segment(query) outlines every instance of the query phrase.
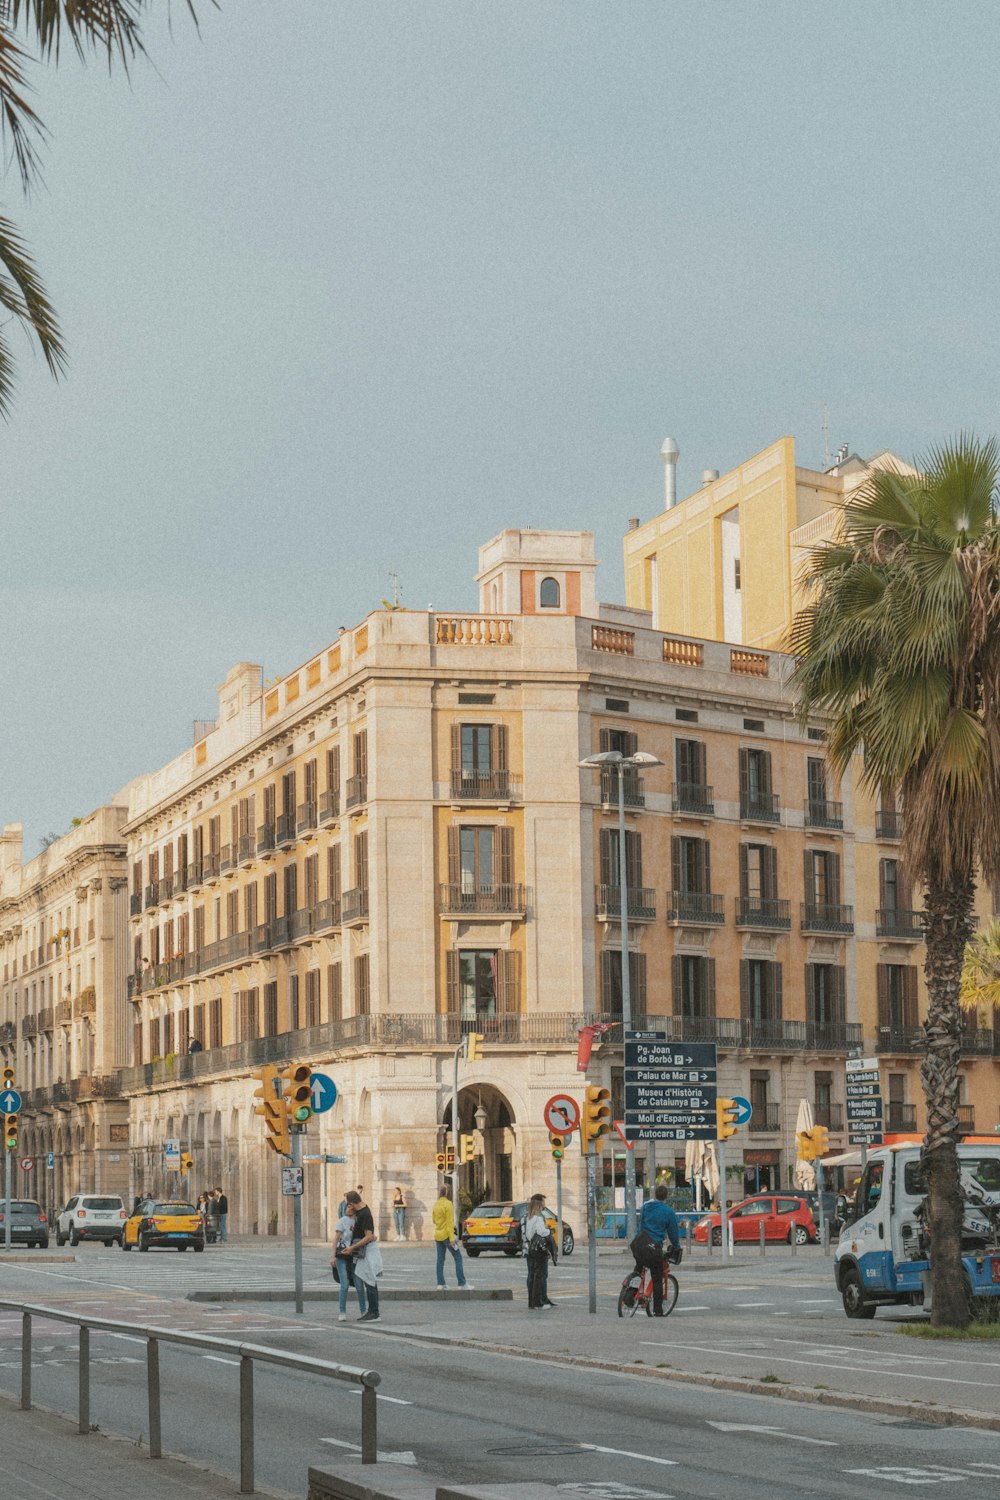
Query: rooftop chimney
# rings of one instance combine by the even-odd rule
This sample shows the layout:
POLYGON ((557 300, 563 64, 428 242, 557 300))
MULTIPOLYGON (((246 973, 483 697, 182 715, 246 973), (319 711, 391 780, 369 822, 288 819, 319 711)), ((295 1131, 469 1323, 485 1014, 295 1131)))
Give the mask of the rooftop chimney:
POLYGON ((719 478, 719 470, 714 468, 705 468, 701 474, 701 484, 703 488, 719 478))
POLYGON ((668 437, 664 442, 661 448, 661 456, 664 466, 665 492, 665 501, 667 510, 673 507, 677 504, 676 479, 676 467, 679 454, 679 449, 675 440, 668 437))
POLYGON ((640 519, 637 517, 632 517, 628 519, 627 526, 628 531, 633 531, 639 528, 640 524, 640 519))

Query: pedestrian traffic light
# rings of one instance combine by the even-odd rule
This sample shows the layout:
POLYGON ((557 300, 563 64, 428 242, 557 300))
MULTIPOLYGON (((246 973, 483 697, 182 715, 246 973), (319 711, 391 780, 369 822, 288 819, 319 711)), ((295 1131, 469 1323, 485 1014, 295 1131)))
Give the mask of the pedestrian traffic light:
POLYGON ((4 1141, 5 1149, 10 1152, 16 1151, 18 1146, 18 1114, 5 1114, 4 1141))
POLYGON ((603 1139, 611 1130, 611 1116, 610 1093, 609 1089, 593 1085, 587 1085, 580 1127, 581 1151, 587 1156, 592 1140, 596 1149, 602 1149, 603 1139))
POLYGON ((254 1098, 262 1101, 254 1107, 254 1113, 264 1118, 267 1134, 267 1143, 276 1154, 290 1155, 290 1141, 287 1102, 280 1090, 280 1081, 276 1067, 269 1065, 259 1068, 254 1075, 260 1081, 260 1086, 254 1093, 254 1098))
POLYGON ((193 1163, 190 1152, 182 1151, 180 1154, 180 1173, 183 1178, 190 1173, 193 1163))
POLYGON ((549 1137, 551 1150, 553 1159, 557 1161, 562 1161, 564 1157, 566 1135, 549 1131, 549 1137))
POLYGON ((717 1098, 716 1107, 717 1133, 716 1137, 717 1141, 724 1141, 735 1134, 737 1127, 737 1118, 738 1108, 735 1101, 730 1098, 717 1098))
POLYGON ((295 1124, 304 1125, 312 1116, 312 1089, 311 1082, 312 1068, 310 1064, 299 1063, 290 1066, 283 1070, 283 1076, 288 1104, 289 1119, 295 1124))
POLYGON ((462 1133, 459 1139, 460 1154, 459 1159, 463 1165, 473 1160, 475 1154, 474 1147, 474 1135, 471 1133, 462 1133))
POLYGON ((467 1046, 466 1055, 467 1061, 472 1062, 482 1060, 482 1044, 484 1040, 484 1034, 472 1032, 466 1034, 466 1040, 467 1046))
POLYGON ((816 1125, 811 1132, 814 1160, 822 1157, 829 1148, 829 1137, 827 1127, 816 1125))
POLYGON ((815 1158, 816 1150, 812 1131, 799 1131, 796 1136, 796 1153, 799 1159, 810 1161, 815 1158))

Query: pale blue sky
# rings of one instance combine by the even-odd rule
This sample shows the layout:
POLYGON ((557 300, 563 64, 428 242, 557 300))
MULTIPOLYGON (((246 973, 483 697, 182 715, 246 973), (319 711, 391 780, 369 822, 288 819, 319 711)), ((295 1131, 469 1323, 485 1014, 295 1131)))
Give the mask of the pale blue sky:
POLYGON ((204 4, 200 40, 174 0, 174 30, 148 33, 155 67, 138 65, 131 84, 96 65, 35 72, 40 110, 52 130, 45 193, 25 207, 9 175, 0 200, 26 230, 62 317, 73 364, 60 386, 26 350, 13 423, 0 433, 5 555, 0 601, 7 645, 0 666, 0 820, 26 823, 26 851, 189 743, 192 719, 214 714, 216 685, 237 659, 260 660, 268 676, 288 670, 386 597, 396 568, 406 605, 471 608, 477 545, 507 524, 596 530, 603 598, 622 597, 621 533, 630 514, 646 518, 662 504, 661 440, 669 433, 681 444, 680 491, 695 489, 703 466, 724 468, 789 432, 804 463, 822 462, 822 405, 829 405, 832 445, 910 454, 964 426, 995 431, 998 375, 997 8, 995 3, 611 0, 225 0, 219 12, 204 4))

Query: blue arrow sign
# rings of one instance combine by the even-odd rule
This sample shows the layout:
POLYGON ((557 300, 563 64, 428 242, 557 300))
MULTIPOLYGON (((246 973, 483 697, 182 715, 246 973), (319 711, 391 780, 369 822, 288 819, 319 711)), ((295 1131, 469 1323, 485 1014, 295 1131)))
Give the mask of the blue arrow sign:
POLYGON ((312 1109, 315 1114, 325 1113, 332 1108, 337 1098, 337 1087, 329 1076, 321 1073, 311 1073, 310 1082, 312 1109))
POLYGON ((22 1096, 17 1090, 9 1089, 0 1094, 0 1113, 13 1114, 20 1112, 22 1105, 22 1096))
POLYGON ((732 1096, 733 1103, 736 1107, 736 1111, 735 1122, 738 1126, 747 1124, 751 1118, 752 1114, 752 1106, 750 1101, 742 1096, 732 1096))

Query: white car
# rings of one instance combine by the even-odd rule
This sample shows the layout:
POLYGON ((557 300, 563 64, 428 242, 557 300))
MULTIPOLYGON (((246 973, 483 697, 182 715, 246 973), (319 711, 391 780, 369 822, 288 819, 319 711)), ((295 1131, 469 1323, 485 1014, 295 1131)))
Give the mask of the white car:
POLYGON ((55 1234, 57 1246, 62 1246, 68 1241, 74 1248, 82 1239, 99 1240, 106 1244, 121 1244, 127 1213, 123 1200, 118 1196, 91 1194, 76 1194, 70 1198, 56 1217, 55 1234))

